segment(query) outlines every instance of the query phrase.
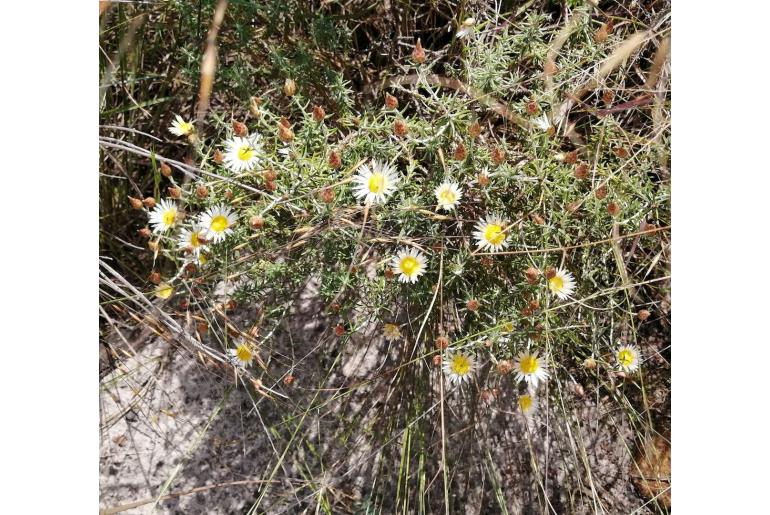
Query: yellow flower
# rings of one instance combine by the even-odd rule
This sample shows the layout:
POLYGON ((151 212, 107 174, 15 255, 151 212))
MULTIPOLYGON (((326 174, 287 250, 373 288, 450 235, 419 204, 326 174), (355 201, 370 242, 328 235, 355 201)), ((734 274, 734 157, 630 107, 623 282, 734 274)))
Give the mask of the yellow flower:
POLYGON ((155 295, 160 298, 165 300, 171 297, 174 292, 174 288, 169 284, 164 282, 159 284, 155 291, 155 295))
POLYGON ((475 357, 471 354, 465 354, 461 352, 457 352, 448 356, 447 357, 443 364, 443 368, 450 381, 455 384, 460 384, 470 379, 475 369, 475 357))
POLYGON ((618 367, 625 372, 634 372, 639 368, 641 355, 639 349, 633 345, 620 345, 616 351, 615 356, 618 367))
POLYGON ((474 236, 477 241, 476 245, 481 250, 487 250, 491 252, 496 252, 502 250, 508 245, 507 241, 508 235, 505 231, 508 222, 496 215, 487 215, 486 220, 481 219, 477 222, 475 227, 474 236))
POLYGON ((172 134, 179 136, 187 136, 194 132, 194 125, 190 122, 185 121, 180 115, 176 115, 169 129, 172 134))
POLYGON ((424 274, 426 270, 426 256, 416 249, 409 249, 403 248, 397 254, 391 261, 391 266, 394 273, 398 275, 399 281, 412 283, 416 282, 420 275, 424 274))

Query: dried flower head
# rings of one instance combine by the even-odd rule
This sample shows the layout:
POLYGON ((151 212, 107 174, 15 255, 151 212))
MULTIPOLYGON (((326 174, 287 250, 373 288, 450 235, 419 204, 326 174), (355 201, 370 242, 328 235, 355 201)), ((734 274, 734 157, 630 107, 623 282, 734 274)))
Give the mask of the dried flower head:
POLYGON ((577 162, 578 152, 575 150, 565 153, 564 162, 567 164, 574 164, 577 162))
POLYGON ((471 299, 466 302, 466 307, 469 311, 474 312, 478 311, 480 304, 478 300, 474 299, 471 299))
POLYGON ((132 208, 137 209, 142 209, 143 207, 143 203, 141 199, 128 196, 129 202, 132 208))
POLYGON ((180 199, 182 195, 182 191, 181 188, 174 186, 169 186, 167 189, 168 193, 170 197, 176 199, 180 199))
POLYGON ((393 131, 397 136, 402 137, 408 134, 409 130, 407 125, 405 121, 401 119, 394 120, 393 131))
POLYGON ((334 201, 335 195, 333 188, 327 187, 320 191, 319 195, 319 199, 324 203, 329 204, 334 201))
POLYGON ((169 178, 172 174, 172 170, 170 166, 164 162, 161 162, 160 167, 160 173, 164 176, 169 178))
POLYGON ((478 121, 476 121, 470 125, 468 129, 468 133, 469 135, 472 139, 476 139, 481 133, 481 127, 478 121))
POLYGON ((289 78, 287 78, 284 83, 283 88, 283 93, 288 97, 292 97, 296 94, 297 88, 295 81, 289 78))
POLYGON ((527 102, 526 106, 526 110, 527 114, 532 115, 537 115, 540 111, 540 109, 538 104, 535 100, 531 100, 527 102))
POLYGON ((312 114, 313 118, 315 122, 319 123, 323 121, 326 115, 325 110, 320 106, 317 105, 313 107, 312 114))
POLYGON ((148 238, 151 236, 151 232, 149 228, 147 227, 143 227, 137 231, 140 237, 144 238, 148 238))
POLYGON ((607 204, 607 209, 608 213, 612 216, 617 216, 620 212, 620 208, 619 204, 613 201, 607 204))
POLYGON ((489 185, 490 181, 489 175, 483 172, 480 172, 477 177, 477 181, 480 186, 485 187, 489 185))
POLYGON ((209 189, 204 185, 197 185, 195 191, 196 197, 200 199, 204 199, 208 198, 209 194, 209 189))
POLYGON ((341 166, 341 159, 339 155, 336 151, 332 150, 329 154, 328 161, 328 163, 330 167, 335 169, 341 166))
POLYGON ((237 120, 233 120, 232 125, 233 130, 236 136, 242 137, 246 137, 248 134, 248 130, 247 126, 243 123, 237 120))
POLYGON ((538 269, 533 267, 529 267, 524 273, 526 281, 530 284, 534 284, 538 282, 539 277, 540 273, 538 269))
POLYGON ((160 284, 161 280, 161 275, 158 271, 155 271, 151 272, 148 278, 149 282, 153 283, 154 284, 160 284))
POLYGON ((509 360, 501 360, 497 363, 496 368, 497 372, 502 375, 506 375, 510 373, 513 369, 513 363, 509 360))
POLYGON ((224 160, 224 156, 222 152, 218 149, 216 149, 213 156, 213 159, 216 164, 222 164, 224 160))
POLYGON ((576 166, 573 172, 574 177, 579 180, 582 180, 586 178, 588 174, 588 165, 585 163, 580 163, 576 165, 576 166))
POLYGON ((253 215, 255 216, 250 217, 249 222, 250 227, 256 230, 261 229, 265 226, 265 221, 263 217, 258 215, 253 215))
POLYGON ((467 151, 465 145, 460 141, 455 148, 453 154, 453 158, 458 161, 462 161, 466 159, 467 155, 467 151))
POLYGON ((385 107, 388 109, 395 109, 399 106, 398 100, 395 96, 388 94, 390 93, 385 93, 385 107))
POLYGON ((262 99, 260 97, 252 96, 249 103, 251 115, 258 119, 261 115, 261 111, 260 107, 262 103, 262 99))
POLYGON ((142 205, 148 209, 153 209, 156 205, 156 200, 152 197, 147 197, 142 200, 142 205))
POLYGON ((600 200, 604 199, 607 195, 608 194, 608 190, 607 185, 603 184, 596 189, 594 193, 595 197, 600 200))
POLYGON ((334 329, 334 332, 336 336, 340 337, 344 335, 345 333, 345 329, 343 325, 341 324, 337 324, 334 329))
POLYGON ((441 335, 436 338, 435 343, 436 348, 441 349, 445 349, 449 347, 450 342, 448 337, 444 335, 441 335))
POLYGON ((649 310, 643 309, 637 313, 637 317, 640 321, 644 321, 648 319, 649 318, 651 314, 649 310))
POLYGON ((491 158, 493 163, 498 166, 502 164, 506 161, 506 153, 503 148, 499 146, 495 146, 492 150, 491 154, 491 158))

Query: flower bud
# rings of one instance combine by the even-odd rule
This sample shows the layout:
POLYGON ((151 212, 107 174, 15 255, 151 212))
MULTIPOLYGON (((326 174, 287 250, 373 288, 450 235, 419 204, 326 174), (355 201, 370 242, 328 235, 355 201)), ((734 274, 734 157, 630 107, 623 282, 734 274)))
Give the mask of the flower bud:
POLYGON ((265 181, 275 181, 277 178, 277 173, 271 168, 263 171, 263 177, 265 181))
POLYGON ((477 177, 477 181, 480 186, 485 187, 490 184, 490 179, 488 175, 487 174, 482 172, 477 177))
POLYGON ((335 196, 334 190, 330 187, 326 187, 319 193, 319 197, 321 201, 327 204, 331 204, 334 200, 335 196))
POLYGON ((474 312, 478 311, 480 304, 478 300, 474 299, 471 299, 466 302, 466 307, 469 311, 474 312))
POLYGON ((221 151, 217 149, 214 153, 213 158, 214 162, 217 164, 222 164, 224 160, 224 156, 221 151))
POLYGON ((538 103, 533 100, 530 100, 526 105, 526 112, 530 115, 537 115, 540 111, 538 103))
POLYGON ((172 170, 169 165, 164 162, 161 162, 160 167, 160 173, 164 176, 169 178, 172 174, 172 170))
POLYGON ((288 77, 285 81, 283 88, 283 92, 287 97, 291 97, 295 95, 297 89, 295 81, 289 78, 288 77))
POLYGON ((319 123, 323 121, 326 115, 325 111, 324 111, 323 107, 316 105, 318 106, 314 106, 312 113, 313 118, 315 122, 319 123))
POLYGON ((207 187, 203 185, 197 185, 196 188, 195 192, 196 196, 200 199, 206 199, 209 195, 209 191, 207 187))
POLYGON ((241 122, 237 121, 234 120, 232 123, 232 127, 235 134, 240 137, 244 137, 248 135, 248 130, 246 126, 246 125, 241 122))
POLYGON ((651 314, 649 310, 643 309, 637 313, 637 317, 640 321, 644 321, 648 319, 649 318, 651 314))
POLYGON ((408 134, 408 128, 407 123, 400 119, 397 119, 394 123, 393 129, 395 134, 400 137, 402 137, 408 134))
POLYGON ((142 228, 137 231, 140 237, 144 238, 148 238, 151 236, 151 232, 149 228, 147 227, 143 227, 145 228, 142 228))
POLYGON ((419 37, 412 52, 412 60, 418 64, 422 64, 426 59, 426 55, 421 43, 419 37))
POLYGON ((590 358, 585 359, 583 363, 583 367, 590 370, 596 368, 597 364, 596 360, 592 357, 588 357, 590 358))
POLYGON ((294 382, 295 378, 293 375, 288 375, 284 377, 283 381, 284 385, 289 386, 294 382))
POLYGON ((180 199, 182 195, 182 191, 179 187, 173 186, 169 186, 167 189, 168 193, 170 197, 176 199, 180 199))
POLYGON ((264 227, 265 221, 263 217, 256 215, 254 216, 253 216, 249 219, 249 223, 250 227, 256 230, 260 229, 264 227))
POLYGON ((491 158, 494 164, 498 165, 498 166, 504 163, 506 159, 506 152, 501 147, 497 146, 492 149, 491 158))
POLYGON ((268 192, 272 192, 276 190, 277 186, 275 182, 273 181, 266 181, 264 187, 264 189, 268 192))
POLYGON ((478 121, 477 121, 470 125, 468 129, 468 133, 472 139, 476 139, 481 133, 481 127, 478 121))
POLYGON ((498 373, 502 375, 506 375, 510 373, 513 369, 513 365, 510 360, 500 360, 496 365, 496 369, 498 373))
POLYGON ((443 350, 444 349, 448 348, 449 344, 449 340, 446 336, 442 335, 442 336, 437 337, 435 343, 436 347, 443 350))
POLYGON ((574 151, 567 152, 565 156, 564 161, 566 164, 575 164, 577 161, 577 151, 573 150, 574 151))
POLYGON ((612 103, 614 99, 614 92, 611 90, 604 90, 603 94, 602 95, 602 100, 605 105, 606 106, 610 106, 612 103))
POLYGON ((155 199, 152 197, 147 197, 142 200, 142 204, 148 209, 151 209, 155 207, 156 203, 155 199))
POLYGON ((545 271, 545 278, 549 280, 556 276, 556 269, 553 267, 547 267, 545 271))
POLYGON ((332 150, 329 154, 328 161, 328 163, 330 167, 335 169, 341 166, 341 159, 339 155, 336 151, 332 150))
POLYGON ((436 366, 440 366, 442 363, 442 359, 440 355, 438 354, 437 354, 433 356, 432 361, 433 365, 436 366))
POLYGON ((345 329, 343 325, 339 324, 337 324, 334 329, 335 335, 339 337, 343 336, 345 333, 345 329))
POLYGON ((588 165, 585 163, 580 163, 576 165, 573 173, 574 177, 579 180, 582 180, 586 178, 588 174, 588 165))
POLYGON ((533 267, 529 267, 524 273, 526 281, 530 284, 534 284, 538 282, 538 280, 540 273, 538 269, 533 267))
POLYGON ((260 106, 262 102, 261 98, 254 96, 250 97, 250 113, 256 118, 260 118, 261 114, 260 106))
POLYGON ((161 275, 158 271, 154 271, 149 275, 148 279, 151 283, 156 284, 160 284, 161 280, 161 275))
POLYGON ((128 195, 129 202, 132 208, 137 209, 142 209, 143 205, 143 203, 141 199, 136 198, 129 196, 128 195))
POLYGON ((458 161, 462 161, 466 159, 467 155, 467 151, 463 143, 459 142, 455 148, 453 155, 453 158, 458 161))
POLYGON ((278 137, 282 142, 287 143, 293 141, 294 137, 295 137, 294 133, 291 129, 286 127, 281 123, 278 128, 278 137))
POLYGON ((602 185, 596 189, 594 193, 596 198, 600 200, 604 199, 607 195, 608 193, 608 189, 606 185, 602 185))
POLYGON ((398 99, 386 92, 385 97, 385 107, 388 109, 396 109, 398 106, 398 99))
POLYGON ((607 210, 610 215, 614 217, 615 216, 617 216, 620 212, 620 206, 615 202, 609 202, 607 206, 607 210))

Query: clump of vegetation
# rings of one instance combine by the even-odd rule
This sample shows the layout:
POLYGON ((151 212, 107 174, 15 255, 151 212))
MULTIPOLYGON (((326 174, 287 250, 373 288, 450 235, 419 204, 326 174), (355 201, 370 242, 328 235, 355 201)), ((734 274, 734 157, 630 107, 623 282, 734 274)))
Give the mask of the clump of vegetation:
MULTIPOLYGON (((195 115, 179 104, 173 112, 160 102, 134 105, 157 123, 141 145, 132 139, 140 134, 106 126, 101 142, 105 157, 124 170, 124 159, 141 160, 141 169, 128 176, 134 192, 103 178, 104 208, 135 234, 115 241, 106 220, 103 247, 118 262, 107 267, 102 305, 143 313, 207 363, 219 363, 254 397, 267 398, 278 412, 308 414, 319 405, 297 393, 298 381, 318 392, 331 389, 328 403, 359 388, 383 392, 374 418, 359 413, 356 428, 339 421, 334 433, 339 440, 373 439, 384 456, 356 510, 459 511, 454 492, 462 456, 447 445, 452 417, 476 427, 495 412, 520 421, 523 442, 548 428, 552 416, 570 423, 571 407, 587 397, 612 398, 642 443, 666 419, 665 405, 653 421, 648 386, 666 390, 667 343, 650 345, 647 334, 665 335, 668 311, 669 139, 666 10, 646 21, 605 14, 589 5, 570 3, 558 13, 525 6, 505 14, 487 6, 454 13, 447 33, 404 34, 374 82, 333 67, 329 53, 357 59, 355 18, 371 16, 349 6, 314 14, 300 2, 280 24, 247 23, 276 16, 277 3, 233 6, 229 38, 263 48, 221 53, 215 90, 222 92, 209 107, 199 98, 195 115), (307 377, 283 338, 296 298, 312 283, 329 324, 312 346, 325 374, 307 377), (332 381, 346 351, 372 338, 388 342, 377 351, 378 369, 355 386, 332 381), (269 45, 307 22, 298 43, 269 45), (441 475, 432 486, 413 486, 429 472, 441 475), (239 310, 251 313, 240 328, 234 321, 239 310), (117 243, 130 238, 130 250, 117 243)), ((489 472, 498 510, 507 511, 499 469, 483 452, 474 454, 489 472)), ((194 82, 199 71, 197 53, 182 43, 175 51, 188 61, 176 80, 194 82)), ((328 491, 309 481, 305 495, 315 494, 327 513, 342 510, 328 491)), ((305 464, 313 474, 326 475, 320 457, 305 464)), ((543 482, 532 441, 533 482, 543 482)), ((285 418, 270 428, 281 435, 285 418)), ((191 7, 177 5, 180 16, 191 7)))

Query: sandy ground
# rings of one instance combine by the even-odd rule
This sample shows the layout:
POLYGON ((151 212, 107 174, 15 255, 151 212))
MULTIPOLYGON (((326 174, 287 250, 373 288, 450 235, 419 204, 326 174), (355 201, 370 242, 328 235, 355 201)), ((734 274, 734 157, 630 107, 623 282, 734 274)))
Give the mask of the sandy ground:
MULTIPOLYGON (((306 357, 295 371, 299 379, 290 386, 278 385, 291 401, 275 403, 234 385, 233 375, 223 368, 207 366, 189 351, 156 338, 145 342, 134 356, 104 377, 101 382, 100 507, 104 510, 124 505, 125 513, 246 513, 263 494, 257 513, 315 513, 317 497, 312 492, 322 489, 334 500, 333 513, 363 512, 374 486, 395 498, 397 463, 381 463, 389 456, 398 456, 407 422, 396 421, 397 432, 385 432, 381 406, 388 403, 387 389, 376 386, 356 389, 338 398, 311 389, 329 368, 326 360, 311 352, 318 334, 328 325, 315 304, 306 300, 295 314, 305 337, 291 351, 306 357), (308 444, 286 446, 296 430, 308 444), (349 421, 356 421, 345 439, 339 434, 349 421), (175 493, 174 497, 155 503, 155 497, 175 493), (393 474, 373 474, 381 465, 393 474), (321 407, 309 411, 305 409, 311 402, 321 407), (308 463, 321 463, 315 470, 308 470, 308 463), (278 469, 276 456, 286 455, 278 469), (271 483, 258 481, 273 476, 271 483)), ((499 502, 504 502, 510 513, 543 513, 543 490, 555 513, 651 513, 631 483, 633 435, 625 416, 612 400, 560 392, 573 409, 571 419, 556 416, 553 411, 541 410, 529 425, 519 416, 511 413, 514 397, 503 392, 487 403, 471 388, 448 392, 446 404, 448 458, 452 472, 452 513, 501 513, 499 502), (532 480, 534 469, 545 479, 539 484, 532 480), (496 483, 505 499, 494 499, 496 483)), ((333 387, 372 376, 393 357, 384 341, 377 339, 346 347, 325 383, 333 387)), ((432 477, 416 478, 409 488, 429 488, 442 495, 438 448, 434 465, 425 464, 432 477)), ((439 410, 428 410, 423 421, 438 427, 439 410)), ((442 505, 443 498, 433 496, 427 511, 442 505)))

